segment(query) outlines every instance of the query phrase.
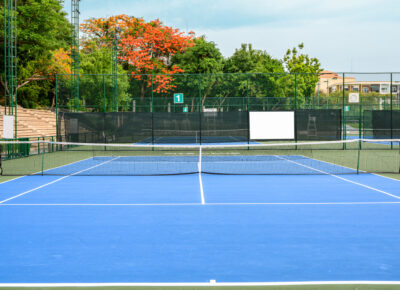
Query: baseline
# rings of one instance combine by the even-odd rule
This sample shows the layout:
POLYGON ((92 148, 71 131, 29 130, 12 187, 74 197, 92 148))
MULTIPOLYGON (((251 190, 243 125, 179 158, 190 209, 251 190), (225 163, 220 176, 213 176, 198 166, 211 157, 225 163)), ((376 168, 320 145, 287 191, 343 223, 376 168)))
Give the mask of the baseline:
POLYGON ((196 286, 236 286, 293 286, 324 285, 400 285, 400 281, 312 281, 290 282, 218 282, 214 280, 210 280, 210 282, 186 282, 166 283, 158 282, 150 283, 152 282, 134 283, 124 282, 108 283, 0 283, 0 287, 99 287, 122 286, 134 286, 138 287, 141 286, 168 287, 175 286, 179 287, 196 286))
POLYGON ((155 206, 174 206, 172 207, 179 206, 237 206, 266 205, 375 205, 396 204, 400 204, 400 200, 399 202, 307 202, 287 202, 289 203, 282 202, 248 203, 250 202, 231 203, 233 202, 209 203, 202 204, 198 203, 139 203, 112 203, 108 204, 102 203, 103 204, 77 203, 63 203, 54 204, 48 203, 28 204, 24 203, 18 204, 17 203, 11 204, 2 203, 0 206, 64 206, 90 206, 88 207, 97 206, 144 206, 148 207, 155 206))

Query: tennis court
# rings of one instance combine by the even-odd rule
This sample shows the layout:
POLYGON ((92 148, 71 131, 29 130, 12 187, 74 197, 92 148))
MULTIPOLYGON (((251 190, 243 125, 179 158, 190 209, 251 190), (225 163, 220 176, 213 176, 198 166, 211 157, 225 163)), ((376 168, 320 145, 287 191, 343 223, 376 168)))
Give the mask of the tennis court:
MULTIPOLYGON (((340 162, 340 157, 350 161, 349 155, 360 150, 316 150, 299 148, 272 150, 246 150, 238 154, 233 150, 217 152, 204 146, 199 156, 191 151, 180 150, 137 152, 109 144, 112 148, 94 153, 93 146, 68 146, 67 150, 3 162, 3 169, 17 173, 15 164, 21 162, 34 173, 36 161, 41 160, 43 171, 4 182, 0 184, 0 282, 2 286, 80 285, 267 285, 325 283, 400 283, 400 181, 371 173, 365 173, 365 164, 356 169, 340 162), (317 154, 323 154, 327 159, 320 158, 317 154)), ((385 165, 399 166, 399 148, 392 150, 380 150, 381 154, 368 154, 385 161, 385 165), (393 163, 388 163, 389 156, 393 163)), ((327 145, 334 146, 355 146, 358 141, 350 140, 327 145)), ((357 155, 363 165, 363 156, 357 155)))

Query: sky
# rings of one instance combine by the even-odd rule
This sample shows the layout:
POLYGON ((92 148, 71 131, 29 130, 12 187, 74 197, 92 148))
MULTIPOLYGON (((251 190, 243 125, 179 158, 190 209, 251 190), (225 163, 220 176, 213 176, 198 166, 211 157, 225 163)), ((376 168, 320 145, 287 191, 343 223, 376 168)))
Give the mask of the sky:
MULTIPOLYGON (((287 50, 296 46, 300 43, 304 43, 304 52, 319 59, 323 68, 337 72, 400 72, 400 0, 395 0, 80 0, 80 22, 90 18, 106 17, 121 14, 144 18, 146 20, 160 19, 163 23, 186 32, 194 31, 197 36, 205 35, 207 40, 215 43, 225 57, 229 57, 244 43, 250 43, 256 49, 264 50, 272 56, 281 60, 287 50)), ((70 12, 71 0, 64 0, 65 11, 70 12)))

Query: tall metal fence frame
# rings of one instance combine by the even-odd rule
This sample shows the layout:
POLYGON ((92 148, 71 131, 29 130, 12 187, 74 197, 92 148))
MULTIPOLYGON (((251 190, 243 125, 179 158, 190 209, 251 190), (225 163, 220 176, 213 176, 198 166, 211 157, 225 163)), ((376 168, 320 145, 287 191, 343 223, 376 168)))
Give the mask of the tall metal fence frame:
MULTIPOLYGON (((156 74, 126 75, 105 74, 97 75, 73 75, 59 74, 55 76, 56 82, 56 114, 58 119, 58 112, 63 110, 79 112, 82 111, 87 111, 88 106, 81 104, 82 98, 76 95, 77 100, 69 100, 75 105, 67 107, 60 105, 60 87, 64 79, 75 78, 81 79, 87 77, 99 78, 102 82, 102 92, 99 93, 99 97, 104 99, 104 104, 103 108, 94 109, 99 112, 118 112, 120 107, 122 111, 137 111, 136 107, 132 105, 132 110, 128 101, 124 104, 118 104, 118 96, 114 95, 112 102, 111 111, 106 104, 106 99, 110 97, 106 87, 106 79, 111 78, 113 86, 118 86, 118 77, 124 76, 128 78, 128 82, 133 82, 140 78, 144 81, 148 80, 146 100, 148 104, 148 109, 151 113, 157 111, 156 100, 159 98, 155 88, 156 83, 155 79, 159 76, 169 76, 174 82, 177 78, 190 77, 197 80, 197 85, 192 91, 197 90, 197 104, 191 107, 193 111, 204 112, 205 108, 203 99, 204 89, 203 87, 205 79, 213 77, 227 78, 232 76, 240 78, 245 87, 240 89, 246 91, 241 97, 241 107, 235 105, 235 109, 242 111, 275 111, 268 106, 268 98, 275 98, 275 96, 270 97, 266 96, 267 106, 262 108, 254 108, 251 102, 251 85, 253 77, 261 76, 274 78, 285 77, 294 84, 292 87, 285 87, 291 92, 281 100, 289 101, 285 106, 286 110, 293 110, 314 108, 315 109, 327 109, 336 108, 342 110, 342 139, 347 139, 347 120, 350 115, 354 119, 358 118, 358 129, 358 138, 361 138, 366 128, 363 127, 363 113, 372 104, 363 104, 362 99, 356 104, 350 104, 346 102, 348 95, 346 88, 346 77, 350 75, 372 75, 387 76, 390 86, 389 99, 384 96, 384 108, 390 111, 391 117, 394 110, 400 110, 400 92, 397 92, 397 106, 393 107, 394 96, 393 92, 394 75, 400 76, 400 73, 394 72, 379 72, 375 73, 365 72, 343 72, 341 73, 331 73, 342 78, 341 101, 338 96, 336 105, 329 105, 330 92, 328 87, 325 97, 327 102, 321 106, 320 101, 319 81, 318 84, 318 91, 316 87, 312 98, 313 102, 309 104, 300 101, 299 94, 299 78, 312 76, 329 75, 330 73, 311 74, 307 73, 233 73, 229 74, 225 73, 217 74, 178 74, 174 75, 156 74), (351 105, 353 114, 346 113, 351 105), (316 96, 318 93, 318 104, 315 103, 316 96), (386 102, 387 98, 389 103, 389 108, 387 108, 386 102)), ((117 94, 121 91, 120 87, 119 90, 112 89, 111 94, 117 94)), ((168 104, 168 112, 170 112, 170 104, 168 104)), ((57 125, 57 135, 59 135, 59 129, 57 125)), ((172 91, 169 93, 172 99, 172 91)), ((134 96, 130 96, 131 101, 134 96)))

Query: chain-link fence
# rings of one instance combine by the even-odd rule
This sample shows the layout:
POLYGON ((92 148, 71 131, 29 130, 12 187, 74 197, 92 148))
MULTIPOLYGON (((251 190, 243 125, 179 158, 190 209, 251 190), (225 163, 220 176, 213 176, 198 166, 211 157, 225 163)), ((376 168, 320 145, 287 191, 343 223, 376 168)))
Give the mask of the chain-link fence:
MULTIPOLYGON (((56 75, 57 112, 104 112, 169 113, 211 113, 261 111, 288 111, 311 110, 341 110, 341 139, 362 138, 400 138, 400 122, 398 116, 400 112, 400 73, 339 73, 323 72, 319 74, 296 74, 252 73, 230 74, 189 74, 167 75, 79 75, 79 95, 72 90, 74 84, 71 75, 56 75)), ((62 133, 59 128, 58 135, 62 133)))

